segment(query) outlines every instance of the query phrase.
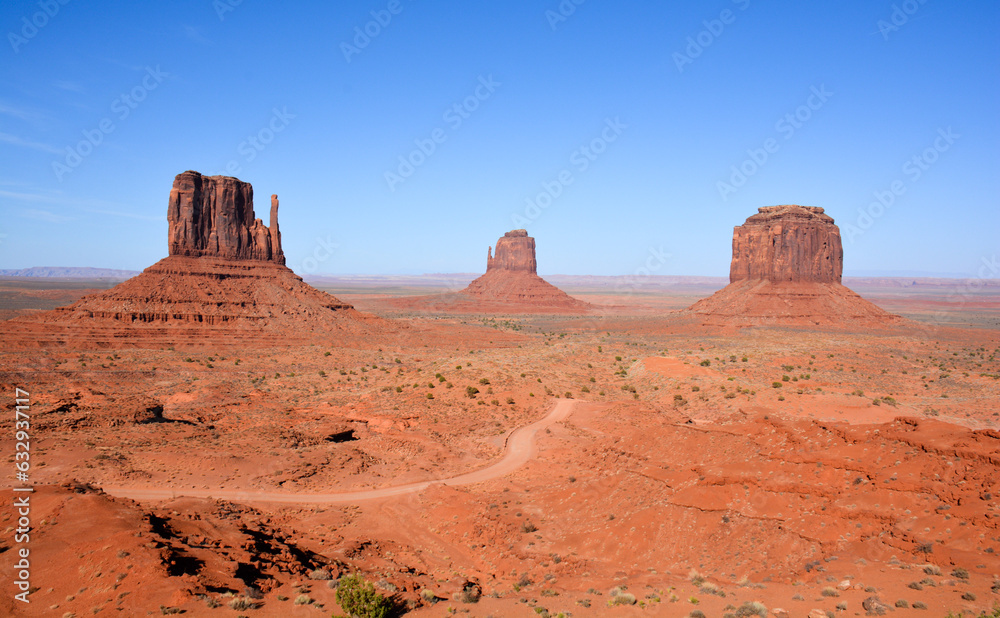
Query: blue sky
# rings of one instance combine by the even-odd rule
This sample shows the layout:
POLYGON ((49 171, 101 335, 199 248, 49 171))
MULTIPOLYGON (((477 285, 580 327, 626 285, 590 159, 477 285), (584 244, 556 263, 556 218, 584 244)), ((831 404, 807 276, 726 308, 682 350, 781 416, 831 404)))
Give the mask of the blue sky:
POLYGON ((537 240, 539 273, 630 275, 651 264, 653 274, 727 275, 733 227, 765 205, 795 203, 825 207, 842 228, 846 273, 930 273, 973 277, 1000 252, 1000 5, 994 2, 848 0, 840 3, 747 0, 688 3, 582 1, 438 2, 427 0, 277 3, 229 0, 157 3, 89 3, 78 0, 5 1, 0 14, 6 45, 0 49, 0 268, 75 266, 140 269, 167 255, 165 207, 173 176, 190 168, 206 174, 227 173, 254 184, 258 216, 266 216, 270 193, 280 194, 283 243, 289 265, 302 274, 408 274, 484 271, 486 248, 507 230, 525 226, 537 240))

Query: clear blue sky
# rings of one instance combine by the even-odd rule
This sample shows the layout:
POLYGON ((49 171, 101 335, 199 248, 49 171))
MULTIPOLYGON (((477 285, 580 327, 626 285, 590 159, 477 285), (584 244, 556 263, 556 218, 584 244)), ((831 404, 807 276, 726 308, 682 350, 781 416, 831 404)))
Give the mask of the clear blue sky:
POLYGON ((257 190, 257 215, 266 217, 270 193, 280 194, 284 249, 292 268, 330 274, 482 272, 487 247, 506 231, 523 225, 537 239, 539 273, 628 275, 651 263, 656 274, 726 275, 733 229, 760 206, 789 203, 823 206, 843 229, 847 274, 914 272, 975 276, 983 261, 1000 255, 1000 4, 989 1, 852 0, 828 3, 752 0, 689 3, 538 0, 444 2, 431 0, 276 3, 248 0, 95 3, 75 0, 14 1, 0 7, 0 213, 0 267, 77 266, 141 269, 166 255, 166 200, 174 175, 191 168, 209 175, 233 170, 257 190), (876 193, 895 189, 891 208, 871 208, 876 193), (557 195, 536 211, 527 207, 547 186, 557 195), (432 155, 413 155, 417 139, 434 146, 432 155), (330 258, 314 260, 331 241, 338 246, 330 258), (732 179, 734 165, 753 173, 732 179), (400 156, 420 164, 400 169, 400 156))

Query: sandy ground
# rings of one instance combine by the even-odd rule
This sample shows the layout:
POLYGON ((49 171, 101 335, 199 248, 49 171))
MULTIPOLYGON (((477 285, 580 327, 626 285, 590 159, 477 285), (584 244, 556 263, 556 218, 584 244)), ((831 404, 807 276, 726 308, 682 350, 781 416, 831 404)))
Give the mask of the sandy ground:
POLYGON ((573 402, 569 400, 557 400, 550 411, 541 420, 515 429, 506 437, 501 455, 497 461, 479 470, 444 478, 360 491, 332 493, 270 492, 248 492, 236 489, 187 490, 141 487, 133 485, 115 486, 104 486, 103 490, 112 496, 144 501, 174 499, 179 496, 215 499, 244 502, 305 505, 314 504, 350 504, 365 501, 417 493, 436 485, 456 487, 489 481, 508 475, 529 461, 537 452, 535 440, 539 431, 566 419, 573 410, 573 402))
MULTIPOLYGON (((808 616, 812 610, 862 616, 878 599, 896 615, 976 614, 1000 602, 1000 329, 990 326, 998 299, 952 302, 938 294, 892 294, 922 326, 869 332, 791 328, 679 328, 668 319, 667 309, 683 303, 675 296, 594 290, 583 299, 612 309, 586 316, 384 313, 407 327, 407 339, 341 348, 323 344, 265 348, 55 349, 0 352, 0 381, 12 411, 15 387, 30 392, 32 602, 27 608, 7 594, 0 600, 0 615, 158 615, 178 609, 189 615, 322 616, 338 611, 331 581, 356 571, 414 616, 628 616, 745 615, 757 601, 772 615, 808 616), (234 598, 256 608, 233 612, 234 598)), ((0 491, 0 568, 10 574, 17 560, 15 493, 0 491)), ((381 296, 359 289, 355 297, 336 294, 366 310, 378 309, 381 296)), ((0 439, 9 467, 16 462, 12 431, 0 439)))

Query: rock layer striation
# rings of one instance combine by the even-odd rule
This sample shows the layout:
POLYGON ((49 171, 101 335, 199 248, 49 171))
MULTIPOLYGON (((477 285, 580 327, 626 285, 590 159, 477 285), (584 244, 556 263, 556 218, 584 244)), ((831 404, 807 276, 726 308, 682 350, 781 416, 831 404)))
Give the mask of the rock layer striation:
POLYGON ((252 185, 223 175, 207 177, 190 170, 175 177, 168 204, 168 256, 132 278, 108 290, 89 295, 68 306, 17 320, 16 339, 34 346, 48 346, 61 343, 81 347, 136 346, 146 347, 185 346, 273 346, 325 340, 346 343, 374 338, 390 328, 388 321, 356 311, 351 305, 309 285, 285 266, 278 223, 278 199, 272 195, 269 227, 254 216, 252 185))
POLYGON ((187 171, 176 176, 169 197, 167 218, 169 225, 168 237, 169 255, 193 257, 209 256, 237 260, 271 261, 280 264, 285 264, 278 224, 278 195, 271 195, 270 228, 255 216, 253 205, 253 190, 250 184, 228 176, 204 176, 194 171, 187 171))
POLYGON ((762 207, 742 225, 734 228, 730 284, 710 297, 700 300, 682 313, 696 316, 703 324, 726 326, 781 325, 880 326, 903 321, 900 317, 887 312, 842 285, 843 253, 839 228, 823 208, 792 205, 762 207))
POLYGON ((823 208, 793 205, 778 206, 762 207, 742 225, 734 228, 733 249, 730 277, 730 283, 747 280, 836 283, 842 283, 843 251, 839 229, 823 208))
POLYGON ((494 256, 492 248, 488 248, 487 273, 495 269, 513 272, 526 272, 532 274, 537 274, 537 263, 535 255, 535 239, 529 236, 524 228, 505 233, 496 243, 496 251, 494 256))

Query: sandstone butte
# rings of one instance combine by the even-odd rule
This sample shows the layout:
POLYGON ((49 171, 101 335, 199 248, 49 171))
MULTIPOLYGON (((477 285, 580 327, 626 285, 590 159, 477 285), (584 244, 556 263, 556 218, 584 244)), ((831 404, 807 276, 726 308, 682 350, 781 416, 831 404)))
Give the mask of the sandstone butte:
POLYGON ((497 241, 495 249, 488 247, 486 273, 472 281, 467 287, 455 292, 424 296, 401 297, 386 299, 383 303, 386 307, 396 310, 455 313, 542 314, 581 314, 590 312, 594 307, 588 303, 575 299, 537 275, 537 264, 534 238, 529 236, 525 229, 509 231, 497 241))
POLYGON ((874 326, 901 323, 903 319, 883 310, 842 285, 843 250, 839 228, 823 208, 797 205, 760 207, 743 225, 734 228, 730 284, 710 297, 700 300, 683 312, 697 316, 704 324, 744 326, 763 325, 789 325, 874 326))
POLYGON ((176 175, 168 202, 168 256, 140 274, 108 290, 83 297, 72 305, 10 321, 6 340, 16 345, 46 347, 56 344, 102 347, 109 345, 152 346, 286 345, 327 339, 342 343, 376 336, 389 322, 355 310, 351 305, 310 286, 286 267, 278 224, 278 197, 271 195, 270 227, 254 217, 252 185, 228 176, 204 176, 192 170, 176 175))
POLYGON ((470 283, 461 293, 479 301, 506 303, 520 306, 529 311, 533 308, 549 308, 555 310, 571 312, 588 310, 589 304, 573 298, 537 275, 537 264, 534 238, 528 235, 525 229, 509 231, 497 241, 495 249, 488 248, 486 273, 470 283))
POLYGON ((167 218, 169 223, 168 241, 169 255, 195 257, 209 256, 238 261, 268 261, 285 264, 278 224, 278 195, 271 195, 270 228, 259 219, 255 219, 252 186, 235 178, 222 176, 206 177, 197 172, 188 171, 176 176, 169 197, 167 218))

